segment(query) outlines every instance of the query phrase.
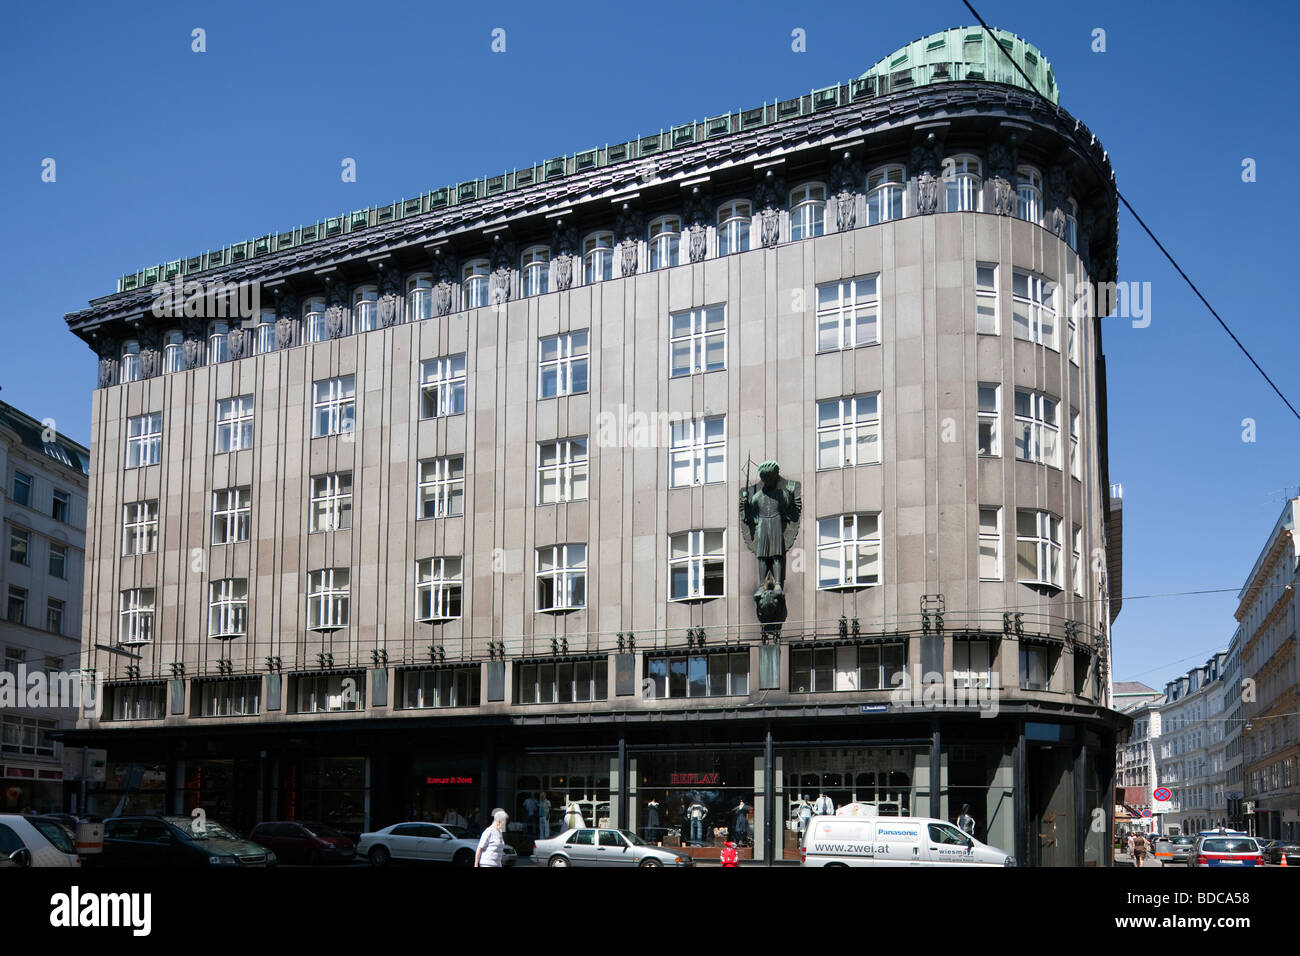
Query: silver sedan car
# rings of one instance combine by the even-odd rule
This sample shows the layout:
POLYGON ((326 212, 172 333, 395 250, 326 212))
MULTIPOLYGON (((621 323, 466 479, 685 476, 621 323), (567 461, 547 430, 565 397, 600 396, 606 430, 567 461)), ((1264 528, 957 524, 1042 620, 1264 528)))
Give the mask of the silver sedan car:
POLYGON ((694 863, 690 856, 677 850, 649 845, 630 830, 581 828, 568 830, 552 838, 535 841, 534 860, 552 867, 577 866, 639 867, 690 866, 694 863))

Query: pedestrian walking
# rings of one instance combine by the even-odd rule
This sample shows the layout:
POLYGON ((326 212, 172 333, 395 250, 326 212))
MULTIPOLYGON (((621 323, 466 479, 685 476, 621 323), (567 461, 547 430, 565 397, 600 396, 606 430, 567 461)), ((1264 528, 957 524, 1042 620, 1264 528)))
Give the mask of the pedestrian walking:
POLYGON ((1135 863, 1136 867, 1141 868, 1145 856, 1149 849, 1149 844, 1146 838, 1143 834, 1139 833, 1135 838, 1133 848, 1135 863))
POLYGON ((476 851, 474 863, 475 867, 502 867, 505 847, 504 832, 509 816, 503 809, 497 809, 494 814, 492 824, 483 832, 476 851))

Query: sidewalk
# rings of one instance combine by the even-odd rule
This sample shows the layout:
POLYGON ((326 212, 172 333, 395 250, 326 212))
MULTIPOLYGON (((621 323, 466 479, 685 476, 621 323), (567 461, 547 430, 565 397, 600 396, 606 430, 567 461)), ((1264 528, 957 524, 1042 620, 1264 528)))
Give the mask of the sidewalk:
MULTIPOLYGON (((1136 867, 1133 857, 1126 852, 1116 850, 1113 854, 1114 865, 1118 867, 1136 867)), ((1161 860, 1156 859, 1149 854, 1143 858, 1142 869, 1155 868, 1162 868, 1163 864, 1161 860)))

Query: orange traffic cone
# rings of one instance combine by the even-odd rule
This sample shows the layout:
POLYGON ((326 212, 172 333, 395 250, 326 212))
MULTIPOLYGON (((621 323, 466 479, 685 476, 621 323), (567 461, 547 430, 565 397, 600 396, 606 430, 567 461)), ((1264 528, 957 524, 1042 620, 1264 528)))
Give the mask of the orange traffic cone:
POLYGON ((1284 849, 1280 854, 1280 865, 1284 867, 1288 866, 1287 859, 1287 855, 1284 849))

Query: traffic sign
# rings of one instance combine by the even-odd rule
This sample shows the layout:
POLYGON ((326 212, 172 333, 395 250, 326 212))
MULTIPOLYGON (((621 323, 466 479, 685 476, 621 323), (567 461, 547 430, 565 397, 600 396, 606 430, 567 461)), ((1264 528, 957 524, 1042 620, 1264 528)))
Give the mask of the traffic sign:
POLYGON ((1167 788, 1160 787, 1153 790, 1153 799, 1160 802, 1166 802, 1172 800, 1172 792, 1167 788))
POLYGON ((1141 816, 1144 818, 1150 818, 1152 815, 1152 811, 1145 808, 1141 810, 1141 816))

